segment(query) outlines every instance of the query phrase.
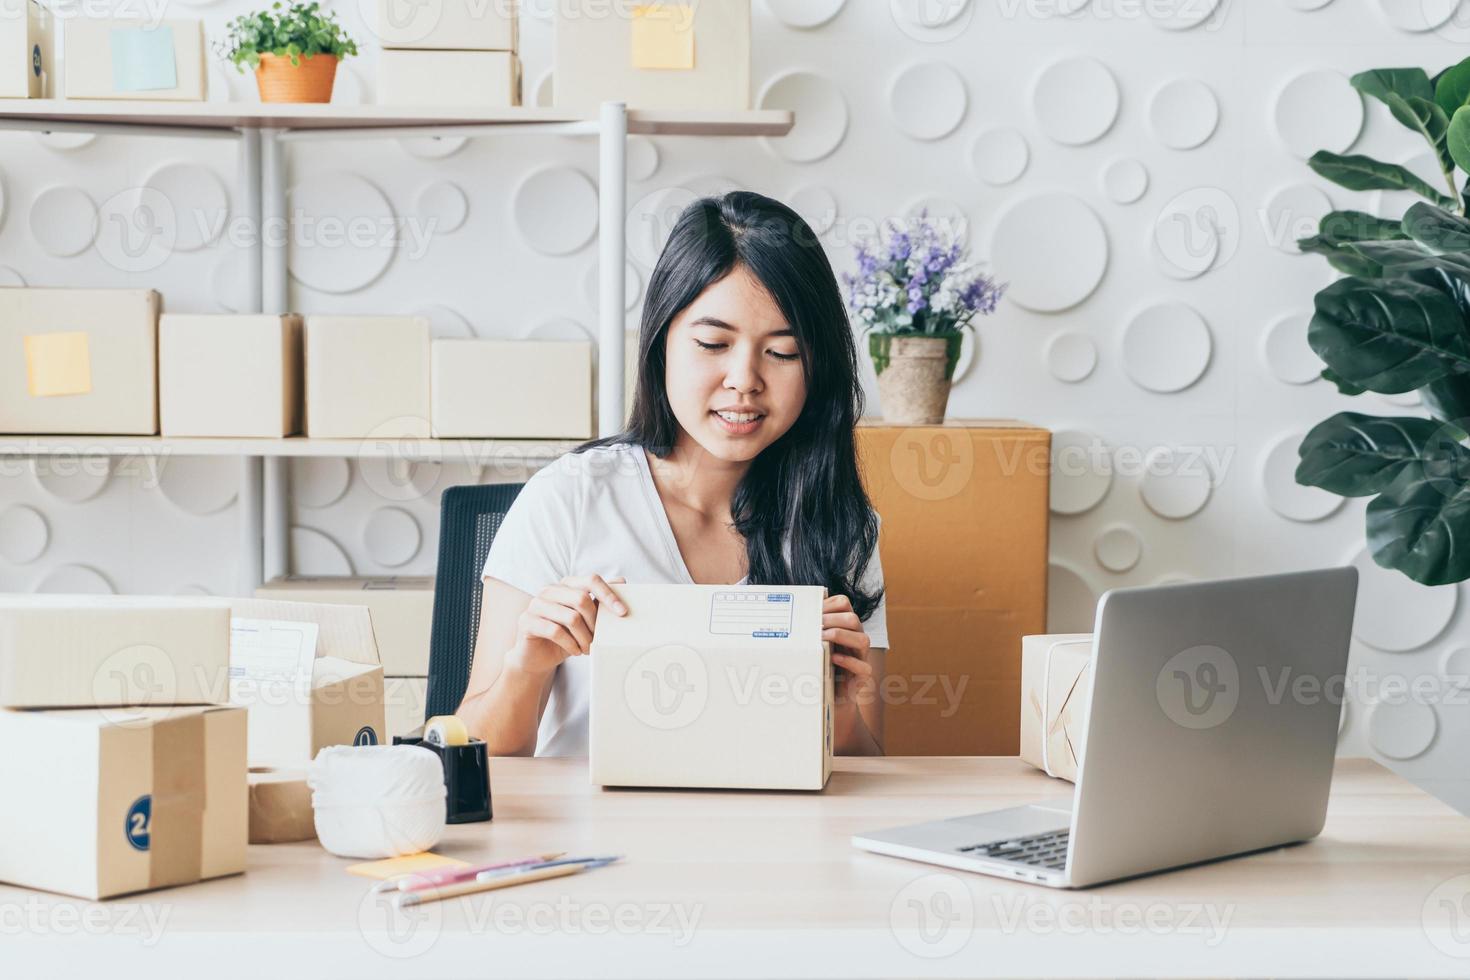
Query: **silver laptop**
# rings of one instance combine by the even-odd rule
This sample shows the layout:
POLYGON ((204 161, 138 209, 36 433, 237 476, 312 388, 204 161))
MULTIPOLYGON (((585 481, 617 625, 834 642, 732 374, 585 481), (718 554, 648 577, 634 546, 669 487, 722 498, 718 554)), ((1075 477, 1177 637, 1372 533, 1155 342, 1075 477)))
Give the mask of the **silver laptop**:
POLYGON ((869 851, 1060 888, 1077 888, 1311 839, 1323 828, 1334 761, 1358 574, 1352 567, 1109 592, 1097 607, 1092 685, 1077 780, 1071 800, 995 810, 853 836, 853 845, 869 851))

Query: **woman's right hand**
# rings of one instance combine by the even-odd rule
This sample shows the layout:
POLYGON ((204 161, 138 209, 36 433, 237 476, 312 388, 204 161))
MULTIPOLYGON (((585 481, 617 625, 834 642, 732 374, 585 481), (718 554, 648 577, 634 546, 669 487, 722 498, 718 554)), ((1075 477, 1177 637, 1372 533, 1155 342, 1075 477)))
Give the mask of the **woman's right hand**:
POLYGON ((569 576, 539 591, 518 619, 515 645, 506 655, 506 665, 532 675, 547 675, 569 657, 585 655, 589 652, 599 608, 605 605, 617 615, 627 615, 627 608, 610 587, 610 583, 623 583, 625 579, 620 577, 604 580, 600 575, 587 576, 569 576))

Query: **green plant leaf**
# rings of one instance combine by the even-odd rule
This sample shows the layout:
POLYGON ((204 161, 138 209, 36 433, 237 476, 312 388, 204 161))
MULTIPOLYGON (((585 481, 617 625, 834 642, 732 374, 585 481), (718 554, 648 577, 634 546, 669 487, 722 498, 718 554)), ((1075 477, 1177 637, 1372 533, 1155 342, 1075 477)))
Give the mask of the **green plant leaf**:
POLYGON ((1467 463, 1449 464, 1437 460, 1411 463, 1402 470, 1390 486, 1368 505, 1366 520, 1368 548, 1379 565, 1400 571, 1411 579, 1425 585, 1444 585, 1470 578, 1470 483, 1467 479, 1467 463))
POLYGON ((1464 428, 1470 423, 1470 375, 1460 374, 1451 374, 1429 384, 1421 390, 1421 397, 1424 404, 1434 417, 1464 428))
POLYGON ((1296 482, 1306 486, 1316 486, 1342 496, 1366 496, 1382 492, 1410 463, 1434 459, 1470 462, 1470 454, 1457 444, 1464 435, 1458 428, 1425 418, 1383 418, 1343 411, 1319 423, 1304 438, 1298 449, 1300 461, 1296 471, 1296 482))
POLYGON ((1441 73, 1435 81, 1434 100, 1447 115, 1452 117, 1458 109, 1470 102, 1470 57, 1441 73))
POLYGON ((1448 150, 1455 163, 1463 170, 1470 171, 1470 106, 1461 106, 1451 118, 1447 135, 1448 150))
POLYGON ((1316 311, 1308 330, 1309 345, 1336 375, 1356 385, 1381 393, 1409 392, 1454 372, 1470 373, 1470 347, 1461 310, 1450 296, 1429 286, 1402 279, 1370 280, 1348 277, 1325 288, 1315 296, 1316 311))
POLYGON ((1347 244, 1345 248, 1381 265, 1386 275, 1424 270, 1437 270, 1470 280, 1470 253, 1454 252, 1438 254, 1429 251, 1414 241, 1393 241, 1389 242, 1361 242, 1347 244))
POLYGON ((1351 85, 1365 95, 1381 101, 1392 93, 1404 98, 1419 97, 1430 99, 1434 98, 1434 88, 1427 74, 1421 67, 1374 69, 1351 76, 1351 85))
POLYGON ((1324 368, 1321 374, 1322 379, 1334 385, 1341 394, 1355 396, 1365 393, 1367 389, 1347 381, 1339 376, 1329 368, 1324 368))
POLYGON ((1401 226, 1403 231, 1414 240, 1428 247, 1442 252, 1461 251, 1470 251, 1470 220, 1424 202, 1416 202, 1404 215, 1401 226))
MULTIPOLYGON (((1452 198, 1436 190, 1419 177, 1401 165, 1384 163, 1363 155, 1341 155, 1322 150, 1310 157, 1309 166, 1319 175, 1350 190, 1402 190, 1409 191, 1447 208, 1455 206, 1457 202, 1452 198)), ((1452 140, 1454 127, 1452 121, 1450 129, 1452 140)))

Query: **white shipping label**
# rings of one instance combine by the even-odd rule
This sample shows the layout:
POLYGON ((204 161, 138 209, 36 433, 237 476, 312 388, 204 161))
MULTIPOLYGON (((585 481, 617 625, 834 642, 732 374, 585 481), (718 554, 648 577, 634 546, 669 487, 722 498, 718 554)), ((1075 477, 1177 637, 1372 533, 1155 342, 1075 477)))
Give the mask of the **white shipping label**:
POLYGON ((295 622, 232 618, 229 674, 232 687, 241 681, 250 681, 257 684, 298 683, 304 679, 309 684, 316 655, 319 625, 313 622, 295 622))
POLYGON ((791 635, 794 604, 794 595, 789 592, 746 591, 742 592, 717 592, 712 597, 709 629, 711 634, 749 636, 755 638, 785 638, 791 635))

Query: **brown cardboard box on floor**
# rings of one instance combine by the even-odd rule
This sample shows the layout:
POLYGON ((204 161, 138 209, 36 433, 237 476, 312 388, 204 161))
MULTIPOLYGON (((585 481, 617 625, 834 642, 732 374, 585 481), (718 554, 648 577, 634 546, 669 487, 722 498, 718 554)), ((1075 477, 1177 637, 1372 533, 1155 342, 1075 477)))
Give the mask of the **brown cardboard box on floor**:
POLYGON ((1021 636, 1046 632, 1050 432, 1024 423, 1001 420, 949 420, 937 426, 891 426, 866 418, 856 431, 865 484, 882 521, 880 549, 885 580, 890 647, 884 691, 886 752, 891 755, 1016 755, 1019 747, 1020 662, 1021 636))

